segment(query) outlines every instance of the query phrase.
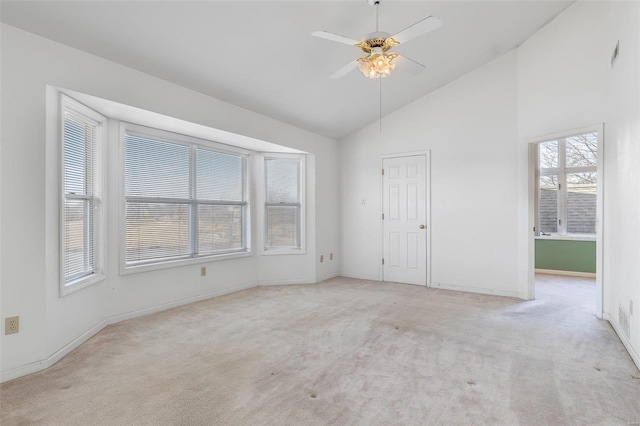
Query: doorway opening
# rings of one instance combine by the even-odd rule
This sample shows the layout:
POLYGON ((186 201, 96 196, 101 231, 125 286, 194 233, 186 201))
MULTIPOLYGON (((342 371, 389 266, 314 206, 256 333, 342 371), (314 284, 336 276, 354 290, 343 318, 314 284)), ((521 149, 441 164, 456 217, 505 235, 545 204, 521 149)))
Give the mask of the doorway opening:
POLYGON ((388 155, 382 156, 382 230, 383 248, 381 277, 383 281, 388 281, 427 286, 430 286, 430 252, 429 248, 430 234, 430 213, 429 168, 429 152, 388 155))
POLYGON ((573 293, 576 306, 593 302, 593 311, 598 317, 602 317, 602 177, 602 125, 545 137, 532 141, 530 152, 532 191, 530 199, 533 205, 533 241, 535 278, 532 282, 531 294, 536 294, 538 284, 544 283, 545 298, 555 294, 562 299, 573 293), (593 288, 593 296, 589 296, 589 291, 573 291, 581 284, 593 288), (574 278, 570 279, 552 279, 543 275, 574 278), (566 286, 550 292, 552 285, 566 286), (580 297, 593 297, 592 301, 582 301, 580 297))

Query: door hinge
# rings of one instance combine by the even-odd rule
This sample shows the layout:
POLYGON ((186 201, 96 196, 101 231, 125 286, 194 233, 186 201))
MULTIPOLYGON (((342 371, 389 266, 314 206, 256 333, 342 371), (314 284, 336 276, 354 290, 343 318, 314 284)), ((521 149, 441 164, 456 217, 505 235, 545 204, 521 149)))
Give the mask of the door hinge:
POLYGON ((381 217, 382 219, 383 221, 384 219, 384 212, 381 217))
POLYGON ((533 230, 534 234, 536 232, 536 228, 534 225, 533 230))
POLYGON ((382 258, 382 265, 384 265, 384 258, 382 258))
POLYGON ((384 177, 384 169, 382 169, 382 173, 381 173, 384 177))
POLYGON ((558 224, 561 225, 562 225, 561 219, 558 219, 558 224))

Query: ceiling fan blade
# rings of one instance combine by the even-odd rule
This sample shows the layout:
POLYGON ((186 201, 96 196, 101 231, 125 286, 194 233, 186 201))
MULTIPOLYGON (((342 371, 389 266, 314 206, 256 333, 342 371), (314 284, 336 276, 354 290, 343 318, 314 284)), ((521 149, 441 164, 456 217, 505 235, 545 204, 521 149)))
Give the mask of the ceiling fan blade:
POLYGON ((343 36, 331 33, 324 31, 315 31, 310 35, 341 43, 346 44, 353 46, 359 44, 360 42, 343 36))
POLYGON ((400 44, 405 43, 410 40, 416 37, 436 29, 443 25, 443 22, 438 18, 434 16, 430 16, 393 35, 392 38, 400 44))
POLYGON ((342 68, 340 69, 330 76, 330 78, 335 79, 343 77, 345 75, 354 69, 358 67, 358 60, 354 60, 342 68))
POLYGON ((422 64, 417 62, 402 55, 398 54, 398 56, 393 61, 396 65, 396 69, 408 72, 412 74, 418 74, 422 72, 426 67, 422 64))

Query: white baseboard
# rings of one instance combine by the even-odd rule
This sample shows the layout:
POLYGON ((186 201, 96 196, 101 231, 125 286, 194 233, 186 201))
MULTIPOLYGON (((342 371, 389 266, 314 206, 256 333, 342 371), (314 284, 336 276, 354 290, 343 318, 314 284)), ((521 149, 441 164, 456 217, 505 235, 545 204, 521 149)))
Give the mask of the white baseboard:
POLYGON ((17 367, 0 373, 0 383, 2 383, 43 370, 52 366, 72 351, 88 340, 109 325, 167 310, 176 307, 232 293, 251 288, 257 287, 257 283, 253 282, 239 285, 196 296, 190 297, 144 309, 117 315, 107 318, 88 330, 78 337, 55 352, 46 359, 37 361, 29 364, 17 367))
POLYGON ((244 290, 258 286, 257 282, 251 282, 238 285, 195 296, 185 298, 178 300, 131 312, 116 315, 109 318, 108 325, 113 324, 130 319, 136 318, 152 314, 188 304, 216 297, 244 290))
POLYGON ((522 299, 526 298, 524 294, 517 291, 497 290, 484 288, 465 286, 453 285, 440 283, 436 283, 432 282, 431 288, 438 288, 456 291, 468 292, 482 294, 501 296, 518 298, 522 299))
POLYGON ((638 369, 640 370, 640 355, 635 349, 632 345, 630 341, 620 328, 618 324, 610 313, 606 312, 604 316, 606 320, 610 323, 632 359, 638 369))
POLYGON ((318 283, 324 281, 335 278, 341 275, 337 274, 339 273, 331 273, 329 274, 321 275, 317 277, 317 281, 318 283))
POLYGON ((285 280, 263 280, 259 281, 259 286, 269 286, 284 285, 307 284, 313 284, 317 282, 315 280, 303 279, 287 279, 285 280))
MULTIPOLYGON (((450 290, 492 295, 512 297, 527 300, 527 294, 516 291, 506 291, 482 288, 436 283, 432 282, 430 288, 438 288, 450 290)), ((338 275, 340 276, 350 278, 377 281, 381 281, 381 277, 377 275, 370 275, 357 273, 343 272, 338 275)))
POLYGON ((536 268, 534 273, 542 274, 557 275, 568 276, 581 277, 594 278, 596 277, 596 273, 569 271, 556 270, 540 269, 536 268))
POLYGON ((346 272, 342 272, 337 275, 347 278, 350 278, 366 280, 375 281, 381 281, 381 279, 380 275, 366 274, 356 273, 346 272))
POLYGON ((40 371, 45 369, 49 367, 48 360, 41 360, 14 368, 0 373, 0 383, 2 383, 40 371))
POLYGON ((76 348, 88 340, 103 329, 110 324, 109 320, 103 320, 98 324, 91 328, 75 339, 58 350, 46 359, 38 361, 9 370, 1 373, 0 382, 1 383, 43 370, 53 365, 76 348))

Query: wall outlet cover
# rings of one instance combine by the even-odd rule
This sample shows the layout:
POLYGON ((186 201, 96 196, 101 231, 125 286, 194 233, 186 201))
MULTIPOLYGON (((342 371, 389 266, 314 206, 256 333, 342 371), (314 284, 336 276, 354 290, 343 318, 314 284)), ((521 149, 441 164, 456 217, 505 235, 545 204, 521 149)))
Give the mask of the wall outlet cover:
POLYGON ((13 317, 9 317, 5 318, 5 335, 7 335, 14 334, 19 332, 19 316, 15 316, 13 317))

